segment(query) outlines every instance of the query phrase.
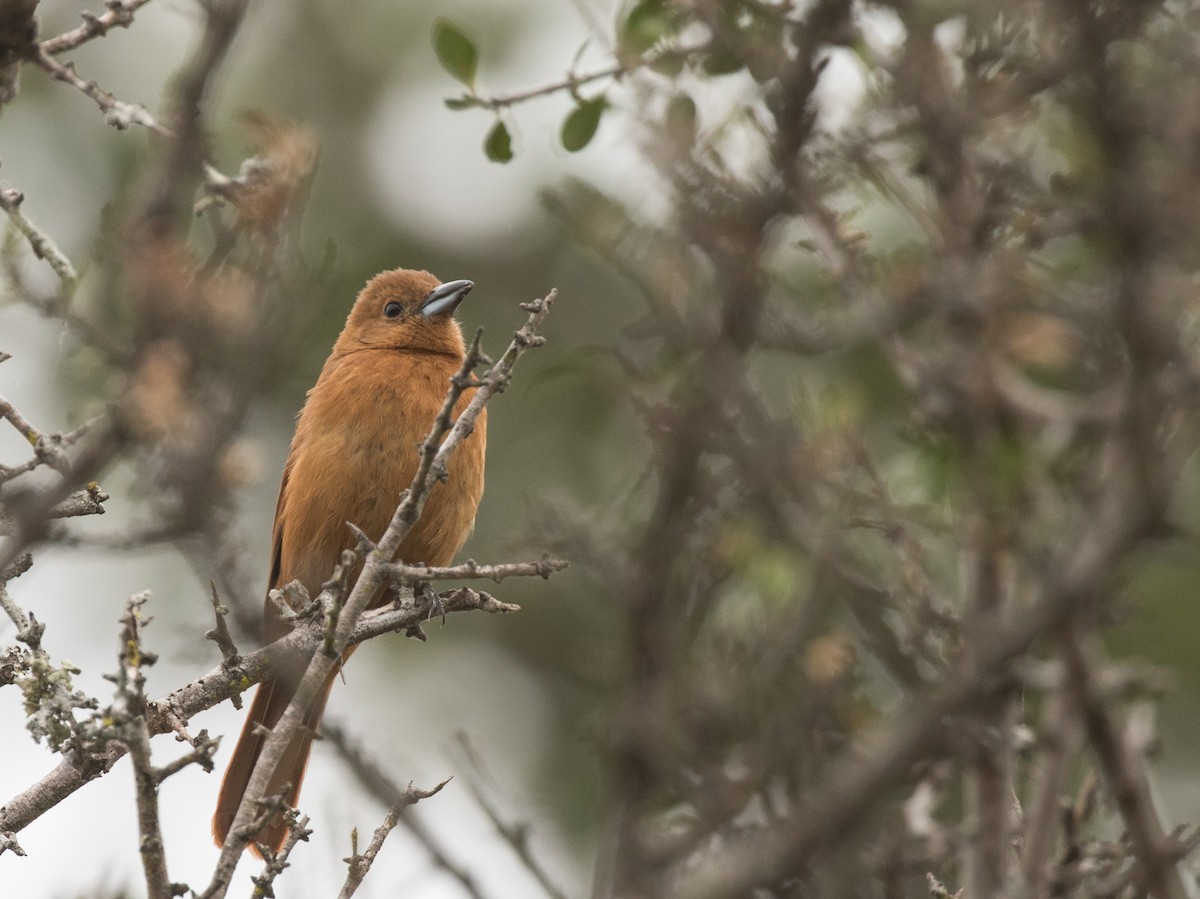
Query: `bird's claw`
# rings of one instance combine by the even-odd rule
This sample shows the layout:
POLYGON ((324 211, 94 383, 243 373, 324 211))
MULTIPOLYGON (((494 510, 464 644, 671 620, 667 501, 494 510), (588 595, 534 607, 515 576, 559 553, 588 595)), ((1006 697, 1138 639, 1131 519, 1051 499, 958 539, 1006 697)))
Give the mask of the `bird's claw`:
POLYGON ((428 608, 427 620, 431 620, 436 616, 440 617, 442 627, 446 621, 446 608, 440 597, 427 580, 418 585, 414 590, 415 595, 420 596, 428 608))

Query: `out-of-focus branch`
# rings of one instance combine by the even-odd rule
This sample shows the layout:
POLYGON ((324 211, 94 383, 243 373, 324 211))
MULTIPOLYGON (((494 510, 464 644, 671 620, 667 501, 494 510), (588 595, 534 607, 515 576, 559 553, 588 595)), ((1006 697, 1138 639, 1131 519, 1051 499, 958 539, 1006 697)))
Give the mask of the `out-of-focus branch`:
POLYGON ((122 368, 129 368, 135 353, 124 341, 87 318, 71 310, 69 306, 70 294, 61 289, 49 297, 36 292, 26 281, 16 254, 17 242, 14 238, 20 231, 14 230, 4 242, 0 254, 0 261, 13 295, 45 317, 57 319, 77 333, 87 345, 103 355, 111 363, 122 368))
POLYGON ((569 562, 544 556, 541 560, 531 562, 482 565, 471 559, 459 565, 439 568, 401 563, 393 563, 385 569, 386 576, 396 585, 413 586, 426 581, 453 579, 490 579, 498 583, 509 577, 537 577, 548 579, 550 575, 569 567, 569 562))
POLYGON ((1062 632, 1072 697, 1080 712, 1092 746, 1100 760, 1108 786, 1136 849, 1142 876, 1152 895, 1161 899, 1187 899, 1190 894, 1179 869, 1180 847, 1166 832, 1155 809, 1147 774, 1127 736, 1121 732, 1097 688, 1101 681, 1098 649, 1093 641, 1069 627, 1062 632))
POLYGON ((34 16, 39 0, 13 0, 0 5, 0 110, 17 95, 21 63, 26 49, 36 36, 36 21, 34 16))
POLYGON ((683 61, 710 48, 705 44, 691 46, 665 46, 649 52, 643 56, 635 57, 589 73, 581 74, 571 71, 563 78, 544 85, 504 94, 482 95, 472 91, 450 101, 458 108, 476 107, 496 111, 557 93, 566 92, 575 95, 580 87, 606 79, 619 79, 641 68, 669 61, 683 61))
POLYGON ((78 281, 78 274, 72 263, 57 246, 51 237, 26 217, 20 209, 25 197, 20 191, 10 188, 0 189, 0 209, 4 210, 13 224, 27 240, 35 255, 49 264, 62 283, 62 292, 68 296, 74 291, 78 281))
POLYGON ((471 771, 467 778, 468 788, 475 800, 506 844, 510 847, 525 868, 537 881, 547 896, 553 899, 566 899, 567 893, 553 881, 546 869, 535 855, 530 844, 530 829, 527 823, 509 820, 484 790, 480 781, 488 775, 484 761, 465 734, 460 732, 456 738, 458 750, 471 771))
POLYGON ((87 81, 76 73, 73 63, 61 64, 42 47, 38 45, 33 52, 31 61, 56 79, 69 85, 93 101, 105 115, 106 122, 119 130, 126 130, 132 125, 142 126, 162 137, 173 138, 177 135, 164 125, 143 106, 122 101, 93 81, 87 81))
POLYGON ((97 37, 103 37, 114 28, 127 28, 133 23, 135 12, 151 0, 105 0, 106 11, 98 16, 86 10, 80 14, 84 24, 72 30, 40 42, 41 49, 44 53, 53 55, 73 49, 97 37))
POLYGON ((1014 687, 1010 665, 1040 639, 1051 633, 1108 586, 1118 560, 1156 525, 1158 510, 1115 487, 1093 533, 1061 566, 1046 571, 1046 585, 1039 598, 1015 620, 992 632, 968 670, 946 678, 939 689, 918 696, 892 724, 878 726, 859 740, 860 751, 837 765, 807 797, 798 811, 769 829, 715 851, 671 886, 669 896, 681 899, 715 899, 742 894, 761 883, 772 883, 806 865, 814 854, 846 835, 887 795, 887 788, 905 775, 912 762, 945 754, 952 733, 944 726, 947 718, 963 714, 1014 687))

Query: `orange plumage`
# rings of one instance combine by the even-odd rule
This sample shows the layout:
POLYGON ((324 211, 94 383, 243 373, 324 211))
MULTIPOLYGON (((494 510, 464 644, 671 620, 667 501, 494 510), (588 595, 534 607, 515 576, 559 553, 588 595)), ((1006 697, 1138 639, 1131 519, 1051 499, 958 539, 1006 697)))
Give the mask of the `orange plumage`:
MULTIPOLYGON (((390 521, 401 491, 410 484, 417 467, 417 446, 427 434, 445 398, 450 378, 462 364, 466 346, 453 312, 472 284, 463 280, 444 284, 426 272, 395 270, 379 274, 363 288, 300 415, 283 474, 273 529, 269 590, 297 579, 315 598, 344 551, 356 544, 346 522, 354 523, 373 539, 380 537, 390 521)), ((419 520, 400 546, 398 557, 405 562, 448 565, 469 535, 483 489, 487 415, 481 413, 471 434, 448 460, 449 479, 434 486, 419 520)), ((303 673, 303 662, 259 685, 221 788, 212 827, 217 844, 223 845, 265 739, 253 732, 257 724, 272 728, 285 710, 303 673)), ((268 795, 277 794, 289 783, 288 803, 295 806, 311 746, 311 734, 301 734, 289 744, 282 763, 271 776, 268 795)), ((264 607, 264 637, 275 641, 290 629, 269 600, 264 607)), ((258 833, 256 841, 278 849, 287 833, 278 819, 258 833)), ((318 726, 334 678, 306 713, 305 725, 312 731, 318 726)), ((374 608, 390 600, 383 592, 370 603, 374 608)), ((463 397, 455 411, 460 414, 470 397, 463 397)))

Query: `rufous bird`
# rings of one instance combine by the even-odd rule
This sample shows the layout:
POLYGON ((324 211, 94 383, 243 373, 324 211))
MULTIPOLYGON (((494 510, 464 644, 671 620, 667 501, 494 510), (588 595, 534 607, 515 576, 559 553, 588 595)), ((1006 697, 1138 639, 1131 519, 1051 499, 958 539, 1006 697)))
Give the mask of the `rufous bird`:
MULTIPOLYGON (((269 592, 297 579, 314 598, 331 575, 343 552, 357 543, 347 523, 355 524, 372 539, 379 539, 390 522, 402 491, 411 484, 418 464, 418 446, 429 431, 447 395, 450 379, 462 365, 466 345, 453 313, 474 284, 463 279, 443 284, 427 272, 393 270, 376 275, 360 292, 343 329, 301 411, 283 473, 272 533, 269 592)), ((481 411, 473 432, 448 459, 448 479, 432 488, 420 518, 399 546, 399 560, 442 567, 450 562, 471 532, 483 488, 487 416, 481 411)), ((305 666, 303 660, 259 684, 221 787, 212 825, 215 842, 223 846, 265 740, 256 727, 274 728, 296 690, 305 666)), ((315 733, 338 668, 306 713, 303 731, 292 740, 270 780, 266 796, 278 795, 287 786, 287 804, 295 807, 315 733)), ((264 607, 264 640, 275 641, 291 629, 269 598, 264 607)), ((278 816, 253 839, 278 851, 288 832, 278 816)), ((371 608, 383 605, 392 598, 384 591, 371 601, 371 608)), ((471 398, 465 394, 454 412, 459 415, 471 398)))

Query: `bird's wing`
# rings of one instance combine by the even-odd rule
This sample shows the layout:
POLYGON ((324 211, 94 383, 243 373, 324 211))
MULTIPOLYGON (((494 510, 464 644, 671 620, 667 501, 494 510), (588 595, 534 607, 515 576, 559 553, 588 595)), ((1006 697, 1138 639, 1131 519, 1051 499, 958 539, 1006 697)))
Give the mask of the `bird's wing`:
POLYGON ((298 433, 292 444, 283 470, 272 530, 270 570, 268 584, 268 595, 264 601, 264 609, 263 638, 267 641, 272 641, 286 634, 290 629, 282 620, 278 610, 269 597, 270 590, 281 588, 282 551, 287 515, 287 500, 290 475, 299 452, 301 441, 298 433))

